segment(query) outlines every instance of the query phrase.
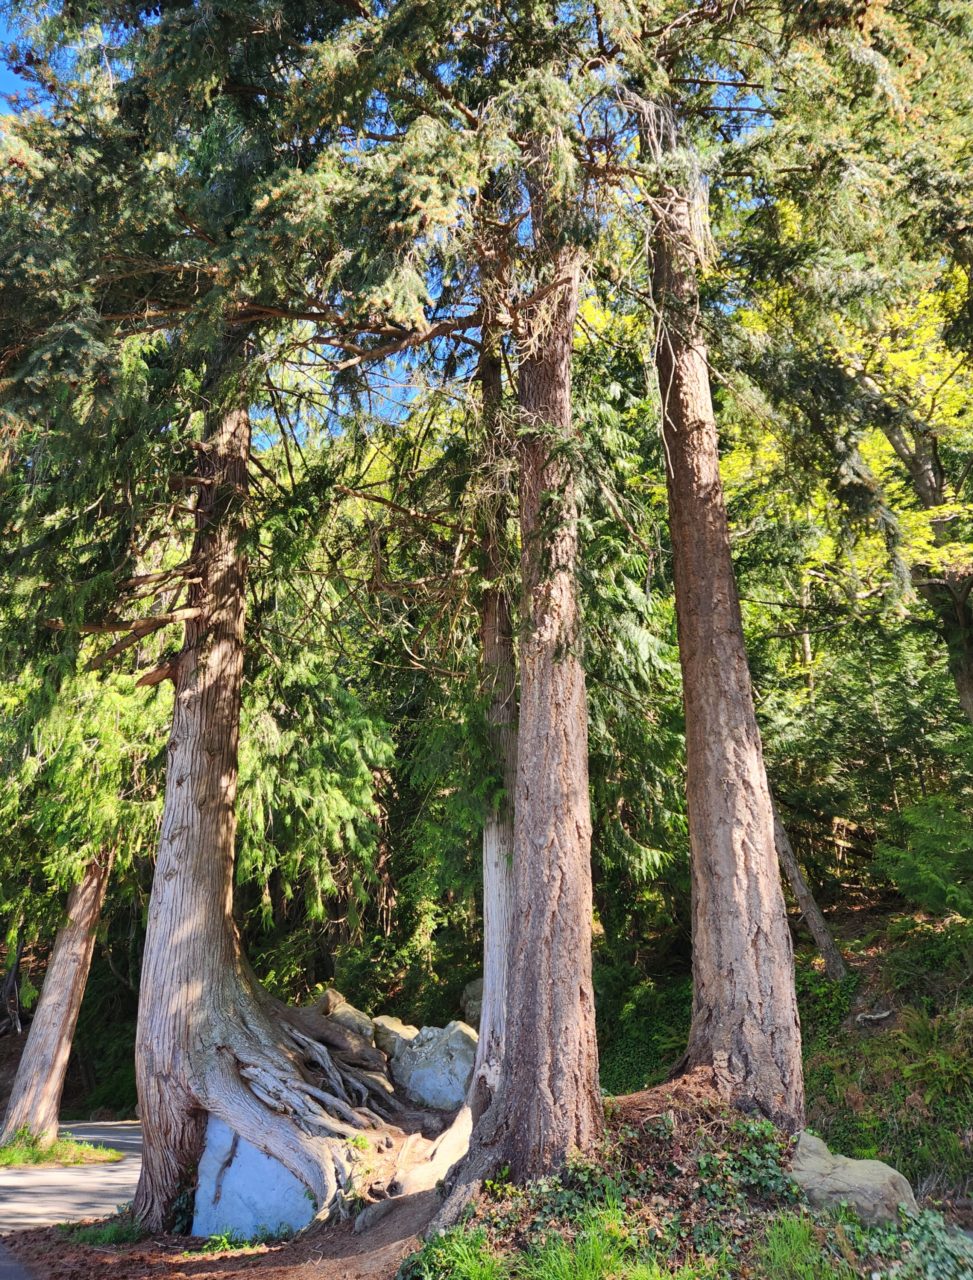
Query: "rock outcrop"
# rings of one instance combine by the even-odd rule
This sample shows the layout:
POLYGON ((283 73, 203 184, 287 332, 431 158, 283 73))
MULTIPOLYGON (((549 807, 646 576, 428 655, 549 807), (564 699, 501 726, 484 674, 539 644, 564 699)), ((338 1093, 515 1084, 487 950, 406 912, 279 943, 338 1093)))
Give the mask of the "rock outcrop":
POLYGON ((303 1183, 275 1159, 264 1154, 215 1116, 209 1115, 204 1148, 199 1164, 192 1233, 197 1236, 231 1234, 243 1239, 251 1239, 262 1234, 285 1235, 300 1230, 309 1224, 316 1212, 316 1205, 303 1183))
POLYGON ((418 1027, 403 1023, 400 1019, 387 1015, 380 1015, 373 1020, 375 1045, 390 1058, 394 1058, 420 1034, 418 1027))
POLYGON ((900 1208, 911 1214, 918 1214, 918 1207, 911 1186, 903 1175, 885 1163, 873 1159, 857 1160, 832 1153, 823 1141, 804 1130, 799 1137, 792 1163, 791 1174, 813 1208, 825 1209, 847 1204, 868 1224, 897 1220, 900 1208))
POLYGON ((474 1029, 462 1021, 452 1021, 445 1028, 425 1027, 393 1057, 390 1064, 392 1077, 412 1101, 421 1105, 442 1110, 456 1110, 464 1101, 474 1065, 478 1037, 474 1029))
POLYGON ((483 978, 477 978, 468 983, 464 989, 460 1001, 466 1023, 472 1027, 479 1029, 482 1008, 484 984, 483 978))

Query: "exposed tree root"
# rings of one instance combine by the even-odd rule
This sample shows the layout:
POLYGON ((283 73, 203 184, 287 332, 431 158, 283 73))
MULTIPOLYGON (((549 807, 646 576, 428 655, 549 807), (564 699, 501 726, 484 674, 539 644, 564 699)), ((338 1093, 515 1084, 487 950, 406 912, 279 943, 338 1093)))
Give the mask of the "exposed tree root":
POLYGON ((364 1038, 314 1009, 291 1008, 273 1000, 241 974, 234 983, 233 995, 218 1002, 220 1018, 209 1021, 193 1052, 192 1104, 197 1120, 193 1139, 199 1148, 205 1139, 205 1115, 215 1115, 256 1148, 281 1163, 305 1184, 319 1207, 312 1226, 336 1215, 345 1219, 362 1199, 399 1198, 433 1188, 467 1149, 471 1127, 468 1108, 433 1142, 418 1132, 408 1138, 396 1122, 434 1132, 438 1126, 425 1112, 410 1111, 394 1092, 385 1055, 364 1038), (376 1150, 401 1148, 389 1184, 360 1185, 355 1182, 355 1163, 360 1154, 352 1143, 364 1133, 376 1150))
MULTIPOLYGON (((389 1133, 402 1137, 393 1120, 405 1112, 389 1077, 386 1057, 366 1040, 312 1009, 292 1009, 268 997, 245 972, 236 974, 202 1026, 196 1025, 189 1049, 188 1091, 181 1096, 162 1133, 147 1135, 146 1161, 160 1161, 151 1185, 157 1185, 159 1173, 171 1185, 188 1150, 195 1165, 205 1142, 205 1116, 214 1115, 256 1148, 280 1163, 305 1184, 318 1206, 317 1222, 336 1214, 345 1217, 368 1189, 355 1185, 356 1139, 366 1133, 377 1147, 397 1145, 389 1133)), ((166 1225, 161 1208, 147 1199, 136 1210, 151 1229, 166 1225)))

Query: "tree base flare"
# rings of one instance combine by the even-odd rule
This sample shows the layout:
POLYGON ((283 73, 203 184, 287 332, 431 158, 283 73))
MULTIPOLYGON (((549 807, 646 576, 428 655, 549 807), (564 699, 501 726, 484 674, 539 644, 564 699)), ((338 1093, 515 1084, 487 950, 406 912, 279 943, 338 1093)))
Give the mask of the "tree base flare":
MULTIPOLYGON (((207 1126, 222 1124, 258 1156, 271 1161, 301 1188, 318 1217, 348 1213, 351 1200, 357 1195, 354 1166, 361 1148, 370 1145, 365 1135, 381 1129, 402 1110, 387 1072, 386 1059, 368 1040, 313 1009, 291 1009, 277 1002, 241 974, 215 1006, 221 1011, 190 1039, 185 1087, 176 1094, 169 1082, 152 1077, 141 1101, 145 1141, 142 1174, 134 1206, 137 1219, 151 1231, 173 1226, 187 1174, 203 1157, 207 1126)), ((263 1227, 274 1231, 279 1211, 273 1203, 265 1202, 263 1227)), ((219 1204, 215 1183, 210 1195, 219 1204)))

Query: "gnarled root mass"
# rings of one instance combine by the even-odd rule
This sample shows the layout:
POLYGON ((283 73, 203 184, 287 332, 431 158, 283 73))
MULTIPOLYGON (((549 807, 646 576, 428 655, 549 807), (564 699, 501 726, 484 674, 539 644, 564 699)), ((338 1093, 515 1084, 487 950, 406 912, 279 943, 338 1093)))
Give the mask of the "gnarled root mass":
POLYGON ((198 1020, 183 1049, 185 1085, 176 1092, 158 1063, 147 1086, 155 1095, 142 1101, 145 1132, 143 1172, 135 1202, 136 1216, 153 1231, 171 1225, 173 1204, 185 1182, 185 1170, 194 1167, 204 1146, 206 1117, 212 1113, 260 1151, 280 1162, 306 1185, 318 1205, 318 1219, 346 1211, 353 1194, 357 1199, 362 1190, 353 1186, 356 1137, 371 1130, 381 1144, 387 1141, 386 1129, 404 1111, 389 1077, 386 1056, 362 1036, 313 1008, 291 1008, 275 1000, 238 973, 221 999, 207 1001, 207 1016, 198 1020))

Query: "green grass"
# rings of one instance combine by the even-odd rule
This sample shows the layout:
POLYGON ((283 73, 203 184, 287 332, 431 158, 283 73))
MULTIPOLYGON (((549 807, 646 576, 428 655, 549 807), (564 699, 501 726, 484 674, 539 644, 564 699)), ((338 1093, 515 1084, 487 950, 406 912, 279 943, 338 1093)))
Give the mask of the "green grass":
POLYGON ((78 1165, 116 1162, 123 1159, 123 1153, 106 1147, 59 1137, 53 1143, 42 1144, 25 1129, 19 1131, 10 1143, 0 1147, 0 1167, 12 1167, 30 1165, 78 1165))
POLYGON ((764 1239, 757 1251, 756 1261, 762 1280, 854 1280, 858 1273, 835 1256, 822 1245, 812 1219, 804 1214, 780 1215, 769 1227, 764 1239))
POLYGON ((60 1229, 70 1237, 72 1243, 99 1246, 121 1245, 139 1241, 145 1234, 139 1225, 129 1217, 121 1217, 104 1223, 87 1226, 73 1226, 69 1224, 60 1224, 60 1229))
POLYGON ((581 1220, 518 1251, 510 1243, 500 1252, 482 1227, 459 1227, 433 1240, 403 1264, 399 1280, 735 1280, 744 1275, 753 1280, 856 1280, 862 1276, 894 1274, 902 1280, 968 1280, 973 1274, 973 1245, 948 1231, 938 1215, 927 1213, 902 1224, 866 1229, 853 1220, 816 1219, 806 1212, 784 1212, 773 1217, 745 1265, 727 1255, 711 1255, 677 1266, 640 1238, 635 1222, 628 1222, 620 1207, 587 1213, 581 1220))
POLYGON ((551 1233, 521 1253, 497 1253, 482 1228, 456 1229, 432 1241, 404 1265, 400 1275, 411 1280, 712 1280, 725 1273, 706 1262, 673 1270, 661 1263, 627 1226, 621 1206, 611 1206, 587 1213, 575 1224, 571 1235, 551 1233))

